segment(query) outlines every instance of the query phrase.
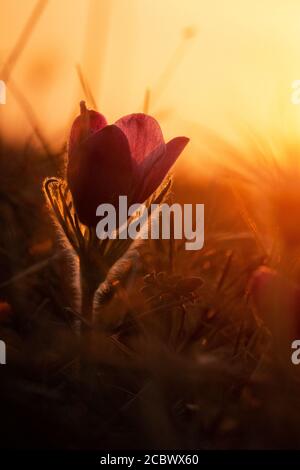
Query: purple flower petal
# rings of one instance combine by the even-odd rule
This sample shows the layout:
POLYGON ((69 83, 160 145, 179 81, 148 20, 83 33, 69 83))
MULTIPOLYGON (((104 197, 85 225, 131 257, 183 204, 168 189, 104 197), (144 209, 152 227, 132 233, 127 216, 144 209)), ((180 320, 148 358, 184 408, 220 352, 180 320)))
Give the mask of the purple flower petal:
POLYGON ((165 149, 165 144, 162 132, 158 122, 153 117, 140 113, 135 114, 131 114, 123 117, 114 124, 121 129, 127 137, 129 143, 132 159, 136 162, 138 171, 140 175, 144 172, 145 164, 147 167, 147 160, 150 159, 150 163, 153 163, 158 157, 164 153, 165 149))
POLYGON ((96 208, 103 203, 110 203, 117 206, 119 195, 126 195, 131 191, 134 184, 134 180, 133 167, 128 142, 126 137, 119 127, 113 125, 107 126, 84 141, 71 152, 68 165, 67 173, 68 183, 73 196, 75 207, 81 222, 86 225, 91 226, 95 226, 97 222, 96 213, 96 208))
POLYGON ((104 128, 107 124, 106 118, 101 114, 93 110, 86 109, 85 105, 82 101, 81 106, 81 113, 75 120, 72 126, 70 135, 69 144, 69 150, 70 152, 85 139, 104 128))
POLYGON ((160 185, 170 169, 186 146, 189 141, 189 139, 185 137, 178 137, 173 139, 166 144, 166 151, 164 155, 154 163, 152 167, 144 178, 143 185, 143 189, 136 196, 137 202, 144 202, 160 185))

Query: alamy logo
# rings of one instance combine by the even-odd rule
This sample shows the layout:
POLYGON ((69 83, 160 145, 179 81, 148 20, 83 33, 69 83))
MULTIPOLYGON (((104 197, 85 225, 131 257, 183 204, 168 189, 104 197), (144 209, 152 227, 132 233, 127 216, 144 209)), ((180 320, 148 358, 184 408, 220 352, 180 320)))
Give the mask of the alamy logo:
POLYGON ((0 340, 0 365, 5 365, 6 363, 6 345, 4 341, 0 340))
POLYGON ((6 85, 4 81, 0 80, 0 105, 2 105, 6 104, 6 85))
POLYGON ((102 204, 97 207, 96 214, 101 218, 96 227, 96 234, 99 239, 125 239, 129 238, 134 239, 169 239, 172 237, 175 239, 185 239, 185 250, 200 250, 204 244, 204 204, 196 204, 193 211, 193 204, 184 204, 182 208, 180 204, 175 203, 171 205, 165 204, 151 204, 148 208, 143 204, 133 204, 128 209, 127 202, 127 196, 119 196, 119 205, 118 210, 111 204, 102 204))

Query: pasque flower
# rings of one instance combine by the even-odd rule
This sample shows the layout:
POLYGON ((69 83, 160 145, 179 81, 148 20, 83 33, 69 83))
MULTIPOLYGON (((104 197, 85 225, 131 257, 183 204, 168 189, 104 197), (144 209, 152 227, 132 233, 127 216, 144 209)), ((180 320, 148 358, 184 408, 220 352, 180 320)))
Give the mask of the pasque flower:
POLYGON ((287 278, 282 274, 275 270, 269 268, 265 266, 260 266, 253 274, 250 280, 249 287, 249 292, 260 315, 272 333, 279 338, 286 339, 289 343, 295 339, 300 339, 300 290, 299 285, 287 278))
POLYGON ((104 116, 96 111, 87 109, 84 102, 81 102, 81 113, 75 120, 72 127, 70 136, 67 174, 68 184, 72 194, 76 211, 82 224, 92 227, 96 225, 96 208, 103 203, 109 203, 117 206, 119 195, 126 195, 130 204, 143 203, 159 186, 174 163, 189 141, 187 137, 177 137, 165 143, 159 124, 153 117, 140 113, 124 116, 112 125, 108 125, 104 116))

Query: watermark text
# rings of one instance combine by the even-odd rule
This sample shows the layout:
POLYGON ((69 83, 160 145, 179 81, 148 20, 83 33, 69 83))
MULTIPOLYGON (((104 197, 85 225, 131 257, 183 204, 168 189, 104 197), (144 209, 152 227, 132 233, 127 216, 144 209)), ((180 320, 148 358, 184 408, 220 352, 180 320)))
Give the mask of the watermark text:
POLYGON ((6 363, 6 345, 4 341, 0 340, 0 365, 5 365, 6 363))
POLYGON ((185 239, 185 250, 199 250, 203 248, 204 242, 204 204, 185 204, 182 206, 176 203, 169 205, 165 203, 161 204, 152 204, 148 207, 144 204, 133 204, 128 209, 127 202, 127 196, 119 196, 119 206, 117 211, 113 204, 102 204, 97 207, 96 214, 101 218, 96 227, 96 234, 99 239, 124 239, 131 238, 132 240, 141 239, 185 239))

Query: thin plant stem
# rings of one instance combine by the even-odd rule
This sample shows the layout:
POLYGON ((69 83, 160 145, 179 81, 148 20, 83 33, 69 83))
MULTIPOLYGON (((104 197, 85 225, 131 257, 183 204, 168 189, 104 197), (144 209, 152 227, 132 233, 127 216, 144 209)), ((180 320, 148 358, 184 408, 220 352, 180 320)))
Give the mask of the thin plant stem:
POLYGON ((24 50, 33 31, 36 25, 48 2, 48 0, 38 0, 20 35, 17 40, 8 58, 4 64, 0 73, 6 83, 8 83, 13 68, 16 64, 21 54, 24 50))

